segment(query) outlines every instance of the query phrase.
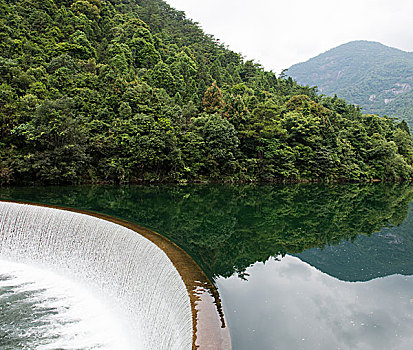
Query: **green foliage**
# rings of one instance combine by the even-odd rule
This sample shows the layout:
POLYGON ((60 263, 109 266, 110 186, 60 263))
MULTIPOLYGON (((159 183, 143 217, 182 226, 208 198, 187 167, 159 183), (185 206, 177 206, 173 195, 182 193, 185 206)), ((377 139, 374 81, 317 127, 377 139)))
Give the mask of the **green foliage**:
POLYGON ((224 103, 223 96, 222 92, 215 82, 205 91, 205 93, 202 102, 202 106, 205 111, 209 113, 221 112, 223 109, 225 104, 224 103))
POLYGON ((153 44, 140 37, 135 37, 129 41, 129 46, 133 54, 135 62, 135 66, 139 68, 149 68, 155 65, 160 59, 160 55, 156 50, 153 44))
POLYGON ((294 80, 285 76, 278 78, 253 61, 246 61, 210 35, 205 35, 198 25, 160 0, 124 1, 87 0, 67 1, 0 1, 0 147, 0 183, 58 183, 222 180, 227 181, 285 181, 392 180, 411 179, 413 175, 413 145, 407 125, 389 118, 361 114, 361 110, 336 97, 319 97, 316 89, 298 85, 294 80))

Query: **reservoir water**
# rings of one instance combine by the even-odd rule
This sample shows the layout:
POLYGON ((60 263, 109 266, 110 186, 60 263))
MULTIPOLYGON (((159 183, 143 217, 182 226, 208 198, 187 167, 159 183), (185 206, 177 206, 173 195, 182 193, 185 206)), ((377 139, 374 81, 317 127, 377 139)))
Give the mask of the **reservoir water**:
POLYGON ((269 260, 266 264, 258 263, 246 270, 249 275, 248 282, 234 276, 224 280, 218 280, 219 289, 224 302, 227 319, 233 330, 233 349, 358 349, 362 350, 389 349, 408 350, 413 348, 413 306, 411 302, 413 295, 413 276, 394 275, 365 282, 345 282, 332 277, 303 262, 298 258, 287 255, 281 261, 269 260))
MULTIPOLYGON (((103 213, 134 222, 153 229, 169 238, 187 251, 217 285, 231 335, 233 350, 308 349, 413 349, 413 343, 413 186, 409 184, 343 185, 300 185, 246 186, 212 185, 162 186, 111 186, 4 188, 0 189, 0 199, 33 202, 71 207, 103 213)), ((1 286, 11 277, 2 272, 1 286)), ((8 326, 6 322, 0 325, 0 331, 8 326)))

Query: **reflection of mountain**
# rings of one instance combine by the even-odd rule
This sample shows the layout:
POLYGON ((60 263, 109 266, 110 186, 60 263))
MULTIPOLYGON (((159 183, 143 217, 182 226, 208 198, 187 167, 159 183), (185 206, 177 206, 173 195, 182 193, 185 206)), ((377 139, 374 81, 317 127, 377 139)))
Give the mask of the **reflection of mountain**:
MULTIPOLYGON (((122 218, 152 228, 168 237, 187 251, 201 266, 209 276, 230 276, 235 272, 242 274, 246 268, 257 261, 265 261, 271 256, 288 253, 296 254, 310 248, 338 244, 344 240, 354 240, 359 235, 369 235, 391 225, 400 225, 406 217, 409 203, 413 193, 413 186, 405 183, 368 185, 353 184, 339 185, 316 185, 304 184, 283 186, 279 185, 247 186, 214 185, 182 186, 93 187, 11 188, 1 190, 0 198, 47 203, 95 211, 122 218)), ((374 261, 375 250, 369 250, 370 261, 374 261)), ((408 256, 401 255, 398 261, 408 260, 408 256)))
POLYGON ((388 228, 384 228, 381 232, 375 234, 370 237, 359 236, 351 243, 347 242, 343 242, 335 246, 328 246, 322 249, 318 248, 308 250, 296 255, 302 260, 322 271, 341 280, 348 281, 365 281, 394 274, 413 275, 413 204, 410 204, 407 218, 400 226, 388 228))

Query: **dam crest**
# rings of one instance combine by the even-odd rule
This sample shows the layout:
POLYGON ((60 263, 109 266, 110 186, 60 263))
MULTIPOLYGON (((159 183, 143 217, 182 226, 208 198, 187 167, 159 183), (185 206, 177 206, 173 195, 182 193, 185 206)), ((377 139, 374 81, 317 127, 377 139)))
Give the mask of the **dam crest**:
POLYGON ((127 323, 136 333, 137 349, 153 350, 157 349, 174 350, 193 349, 194 337, 194 310, 187 287, 173 263, 164 251, 153 242, 129 228, 100 218, 75 212, 39 206, 5 202, 0 202, 0 258, 20 263, 46 268, 67 276, 101 293, 111 300, 127 323))

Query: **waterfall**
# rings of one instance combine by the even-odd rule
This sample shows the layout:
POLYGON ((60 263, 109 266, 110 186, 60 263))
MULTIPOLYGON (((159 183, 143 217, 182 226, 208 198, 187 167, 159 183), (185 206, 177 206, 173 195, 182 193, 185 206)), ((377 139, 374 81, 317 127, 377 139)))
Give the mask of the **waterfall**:
POLYGON ((117 306, 128 324, 139 333, 144 350, 178 350, 191 349, 193 333, 192 324, 192 314, 189 296, 184 283, 178 272, 164 252, 152 242, 126 227, 88 215, 55 209, 15 203, 0 202, 0 257, 17 262, 49 268, 61 274, 65 274, 92 288, 100 291, 117 306))

